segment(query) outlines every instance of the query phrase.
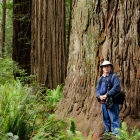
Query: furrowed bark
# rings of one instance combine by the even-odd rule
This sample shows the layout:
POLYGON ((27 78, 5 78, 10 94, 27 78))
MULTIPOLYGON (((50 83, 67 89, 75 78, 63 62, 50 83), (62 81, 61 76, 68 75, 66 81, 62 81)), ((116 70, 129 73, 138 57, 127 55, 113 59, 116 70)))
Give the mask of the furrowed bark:
POLYGON ((140 129, 140 125, 137 123, 140 117, 140 113, 139 109, 140 103, 140 93, 139 95, 140 87, 140 1, 136 0, 129 1, 117 0, 94 0, 96 1, 88 0, 78 0, 72 2, 72 13, 70 37, 69 56, 67 71, 67 74, 65 82, 64 94, 57 108, 56 113, 58 116, 58 118, 70 117, 74 119, 76 123, 78 129, 87 134, 91 131, 93 134, 94 139, 98 138, 104 130, 103 122, 102 121, 100 105, 97 101, 95 95, 95 87, 98 79, 101 75, 101 71, 99 67, 103 60, 108 60, 112 62, 114 66, 114 71, 119 75, 121 82, 121 86, 122 90, 126 92, 126 103, 120 107, 120 116, 122 121, 126 121, 128 124, 137 125, 140 129))

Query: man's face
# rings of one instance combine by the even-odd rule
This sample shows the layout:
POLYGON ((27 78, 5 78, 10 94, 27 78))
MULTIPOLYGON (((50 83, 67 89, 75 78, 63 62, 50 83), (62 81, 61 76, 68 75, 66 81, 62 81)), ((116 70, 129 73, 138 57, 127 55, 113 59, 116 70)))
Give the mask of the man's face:
POLYGON ((111 69, 111 66, 110 65, 106 65, 102 67, 104 73, 110 73, 111 69))

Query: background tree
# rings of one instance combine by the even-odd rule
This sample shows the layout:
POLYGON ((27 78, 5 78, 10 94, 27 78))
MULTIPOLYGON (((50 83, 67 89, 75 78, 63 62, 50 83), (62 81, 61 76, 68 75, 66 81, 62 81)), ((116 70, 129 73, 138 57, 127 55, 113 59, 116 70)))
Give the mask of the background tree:
POLYGON ((24 69, 25 69, 28 74, 30 74, 30 55, 31 45, 30 41, 31 37, 31 0, 13 0, 14 7, 13 8, 13 13, 14 17, 13 22, 13 60, 19 63, 20 66, 24 69))
POLYGON ((91 1, 93 0, 86 1, 81 0, 77 1, 72 1, 72 7, 71 26, 70 35, 69 58, 67 70, 67 76, 65 82, 64 93, 56 111, 56 113, 60 118, 69 117, 74 118, 77 125, 78 129, 85 133, 93 132, 94 138, 96 138, 104 131, 101 116, 101 112, 100 105, 97 101, 95 95, 95 87, 98 77, 101 76, 101 71, 99 67, 103 60, 108 60, 112 62, 114 66, 114 70, 120 77, 122 90, 126 92, 126 103, 120 107, 120 115, 122 120, 128 122, 129 126, 136 125, 140 128, 140 124, 138 123, 140 116, 139 108, 140 106, 140 43, 140 1, 138 0, 127 1, 109 0, 99 0, 91 1))
POLYGON ((5 35, 6 21, 6 0, 2 0, 2 18, 1 31, 1 57, 4 57, 4 53, 5 43, 5 35))
POLYGON ((63 83, 65 78, 66 72, 67 52, 65 41, 66 37, 65 36, 65 4, 64 0, 54 0, 48 1, 44 0, 40 1, 36 0, 33 0, 32 3, 32 38, 31 45, 32 43, 31 50, 31 73, 36 75, 36 78, 38 82, 44 84, 49 88, 56 88, 57 85, 63 83))
MULTIPOLYGON (((7 57, 11 57, 12 44, 13 30, 12 32, 13 26, 13 18, 12 20, 13 14, 13 0, 6 0, 6 5, 4 5, 4 7, 6 11, 5 16, 6 16, 5 19, 6 17, 5 21, 6 19, 5 24, 5 28, 4 33, 5 31, 4 35, 5 34, 4 40, 5 38, 4 44, 3 42, 4 48, 2 49, 1 47, 0 53, 1 51, 1 56, 7 57), (3 49, 3 53, 2 51, 3 49)), ((2 8, 3 6, 2 1, 0 1, 0 25, 2 25, 2 8)), ((3 36, 1 32, 2 32, 3 28, 4 27, 0 27, 2 28, 0 31, 0 37, 1 35, 0 39, 0 43, 3 43, 1 42, 2 38, 1 37, 3 36)), ((0 46, 2 46, 1 44, 0 46)))

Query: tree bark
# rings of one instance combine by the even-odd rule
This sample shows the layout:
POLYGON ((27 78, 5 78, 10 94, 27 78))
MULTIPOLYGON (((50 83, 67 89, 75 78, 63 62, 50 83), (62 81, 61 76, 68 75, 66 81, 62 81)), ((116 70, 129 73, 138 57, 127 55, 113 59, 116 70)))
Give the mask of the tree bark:
POLYGON ((123 106, 120 107, 120 115, 121 119, 131 125, 137 125, 140 129, 140 125, 138 122, 140 118, 140 113, 139 109, 140 105, 140 42, 140 1, 138 0, 127 1, 121 0, 93 0, 78 0, 76 1, 72 1, 72 10, 71 25, 70 38, 69 55, 69 59, 67 69, 67 74, 65 82, 64 93, 62 98, 60 102, 57 107, 56 113, 59 118, 69 117, 74 119, 79 130, 87 134, 91 131, 93 134, 94 139, 98 138, 104 130, 101 113, 100 105, 97 101, 95 95, 95 87, 97 83, 97 80, 102 73, 100 67, 99 67, 103 60, 108 60, 112 62, 114 66, 114 71, 120 76, 121 86, 122 90, 126 92, 126 101, 123 106))
POLYGON ((5 41, 5 37, 6 23, 6 0, 3 0, 2 3, 2 18, 1 31, 1 57, 4 57, 5 41))
POLYGON ((40 1, 36 0, 33 0, 32 3, 33 3, 32 8, 32 40, 31 45, 32 43, 31 50, 31 73, 35 75, 38 82, 44 84, 49 88, 56 88, 57 85, 60 84, 64 83, 64 81, 66 73, 67 51, 65 40, 65 4, 64 0, 44 0, 40 1))
MULTIPOLYGON (((13 10, 14 19, 13 20, 13 60, 17 62, 21 67, 21 68, 25 69, 28 74, 30 74, 30 58, 31 42, 30 44, 31 36, 31 0, 13 0, 14 7, 13 10)), ((19 75, 18 74, 17 72, 15 76, 19 75)))

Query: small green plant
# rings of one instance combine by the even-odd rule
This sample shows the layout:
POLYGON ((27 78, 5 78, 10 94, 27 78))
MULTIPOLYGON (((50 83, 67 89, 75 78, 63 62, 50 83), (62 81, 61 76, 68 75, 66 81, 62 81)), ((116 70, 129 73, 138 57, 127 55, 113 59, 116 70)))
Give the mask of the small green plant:
POLYGON ((70 130, 67 130, 67 136, 65 140, 84 140, 83 136, 82 138, 82 133, 80 131, 76 131, 74 135, 70 130))
POLYGON ((116 135, 114 135, 110 132, 105 133, 103 134, 103 138, 106 140, 119 140, 114 136, 116 135))
POLYGON ((76 126, 74 120, 70 120, 70 128, 71 129, 67 130, 67 136, 65 140, 84 140, 83 136, 82 138, 82 133, 80 131, 76 131, 76 126))
POLYGON ((51 110, 55 110, 54 109, 62 96, 63 88, 63 86, 62 85, 58 85, 56 89, 50 90, 52 89, 47 89, 47 94, 46 99, 48 103, 51 110))
POLYGON ((44 125, 39 129, 37 133, 33 138, 33 140, 58 140, 56 139, 61 140, 61 139, 64 140, 63 137, 64 139, 64 131, 66 128, 66 123, 64 121, 60 120, 56 120, 55 115, 50 115, 48 119, 46 121, 44 125))
POLYGON ((82 133, 78 131, 76 131, 76 127, 74 122, 72 119, 70 122, 70 129, 68 130, 66 130, 66 128, 68 124, 65 122, 61 120, 56 120, 55 115, 50 115, 48 119, 46 121, 44 125, 44 126, 41 127, 38 131, 33 138, 33 140, 84 140, 83 136, 82 138, 82 133))
POLYGON ((128 128, 125 122, 122 123, 122 128, 121 129, 117 129, 117 131, 118 131, 120 135, 117 135, 116 138, 118 138, 120 140, 139 140, 140 138, 140 132, 139 132, 137 128, 136 130, 136 127, 133 128, 131 133, 128 132, 128 128))
POLYGON ((14 80, 13 71, 14 68, 16 64, 13 62, 11 58, 6 58, 4 59, 0 57, 0 84, 4 84, 6 82, 12 82, 14 80))
POLYGON ((70 120, 70 130, 74 135, 76 132, 76 126, 74 120, 70 120))
POLYGON ((131 133, 128 132, 128 128, 125 122, 122 122, 122 126, 121 129, 116 129, 119 135, 115 135, 117 136, 113 135, 110 131, 109 133, 105 133, 103 136, 105 140, 111 140, 109 139, 116 140, 139 140, 140 138, 140 132, 137 130, 139 129, 133 128, 131 133))

